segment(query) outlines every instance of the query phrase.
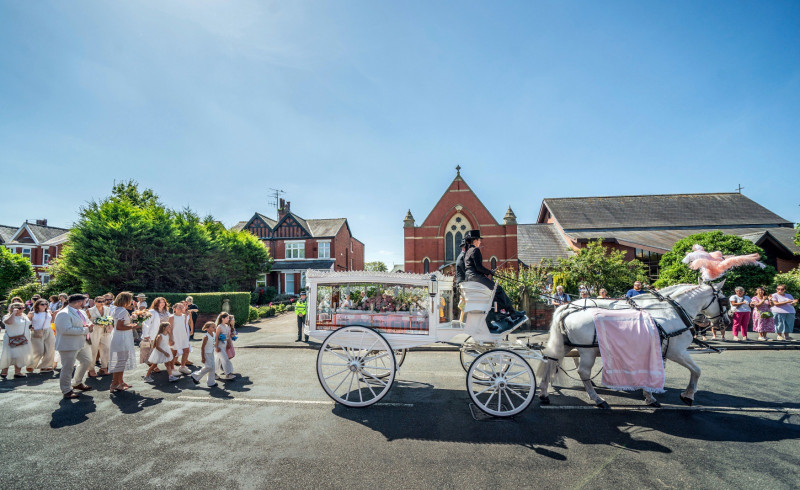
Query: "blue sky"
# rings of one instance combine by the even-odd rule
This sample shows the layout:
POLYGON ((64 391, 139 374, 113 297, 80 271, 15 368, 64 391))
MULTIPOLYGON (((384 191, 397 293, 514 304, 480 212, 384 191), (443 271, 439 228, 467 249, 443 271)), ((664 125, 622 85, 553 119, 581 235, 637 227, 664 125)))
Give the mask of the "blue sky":
POLYGON ((232 1, 71 2, 8 0, 0 2, 0 159, 4 176, 0 224, 18 226, 24 219, 47 218, 52 225, 69 226, 84 202, 106 196, 114 180, 133 178, 156 191, 167 205, 210 213, 230 226, 257 211, 270 215, 269 187, 284 189, 294 211, 305 218, 347 217, 356 236, 365 242, 368 260, 402 263, 402 220, 408 207, 421 222, 462 165, 464 177, 499 221, 510 203, 522 223, 533 222, 544 197, 732 191, 741 183, 745 194, 789 220, 800 221, 800 193, 797 188, 800 152, 800 2, 546 2, 232 1))

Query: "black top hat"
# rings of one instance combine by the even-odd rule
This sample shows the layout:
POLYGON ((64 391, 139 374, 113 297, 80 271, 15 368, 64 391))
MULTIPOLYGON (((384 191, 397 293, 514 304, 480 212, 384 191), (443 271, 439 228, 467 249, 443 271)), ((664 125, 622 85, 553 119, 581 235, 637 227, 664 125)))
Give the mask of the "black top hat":
POLYGON ((479 239, 481 238, 479 230, 472 230, 468 231, 465 237, 466 240, 472 240, 479 239))

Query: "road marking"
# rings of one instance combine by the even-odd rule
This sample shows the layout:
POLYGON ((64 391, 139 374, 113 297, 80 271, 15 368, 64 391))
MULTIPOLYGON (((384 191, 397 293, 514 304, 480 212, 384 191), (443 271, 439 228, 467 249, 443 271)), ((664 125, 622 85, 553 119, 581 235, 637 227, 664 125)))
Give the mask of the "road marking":
MULTIPOLYGON (((650 412, 665 411, 697 411, 720 412, 752 412, 779 413, 800 414, 800 409, 788 408, 773 408, 741 407, 737 407, 685 406, 664 406, 657 408, 646 406, 616 406, 612 405, 611 411, 646 411, 650 412)), ((594 406, 587 405, 585 406, 539 406, 544 410, 583 410, 596 411, 600 412, 601 410, 594 406)))
MULTIPOLYGON (((284 399, 271 399, 249 398, 243 398, 217 399, 201 396, 195 396, 181 395, 176 398, 180 399, 210 402, 214 402, 218 400, 223 401, 254 403, 283 404, 312 405, 335 405, 336 403, 331 400, 306 400, 284 399)), ((387 402, 379 402, 374 405, 377 406, 408 407, 414 407, 414 404, 407 403, 387 402)))

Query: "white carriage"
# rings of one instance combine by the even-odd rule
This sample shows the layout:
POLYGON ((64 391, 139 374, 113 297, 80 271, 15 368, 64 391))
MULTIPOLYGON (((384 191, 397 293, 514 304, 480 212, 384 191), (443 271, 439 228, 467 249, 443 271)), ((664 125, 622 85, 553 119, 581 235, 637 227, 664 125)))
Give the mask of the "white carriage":
POLYGON ((306 275, 308 292, 307 335, 322 342, 317 359, 317 374, 323 389, 334 401, 349 407, 366 407, 383 399, 389 391, 408 348, 441 342, 452 342, 455 338, 468 339, 461 344, 461 365, 467 372, 466 384, 470 398, 479 409, 490 415, 504 417, 518 414, 530 405, 535 395, 536 379, 528 360, 542 360, 541 354, 521 344, 504 340, 510 332, 527 322, 527 316, 518 319, 510 330, 499 333, 491 333, 486 317, 492 315, 494 291, 476 282, 465 282, 460 285, 460 294, 465 301, 459 320, 453 318, 453 278, 438 273, 424 274, 366 272, 322 272, 309 270, 306 275))

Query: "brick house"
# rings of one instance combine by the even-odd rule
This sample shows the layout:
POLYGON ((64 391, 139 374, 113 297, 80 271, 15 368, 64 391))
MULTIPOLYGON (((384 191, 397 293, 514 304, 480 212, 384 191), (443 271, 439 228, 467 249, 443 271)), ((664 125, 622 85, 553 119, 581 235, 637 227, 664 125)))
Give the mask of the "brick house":
POLYGON ((290 211, 290 202, 280 199, 277 221, 259 213, 255 213, 251 220, 239 222, 233 229, 240 230, 247 230, 259 238, 269 250, 274 262, 270 272, 257 282, 256 286, 271 286, 277 288, 279 293, 298 294, 305 286, 305 273, 308 269, 337 271, 364 270, 364 244, 353 236, 346 218, 324 219, 303 219, 290 211))
POLYGON ((26 221, 21 227, 12 227, 0 225, 0 245, 4 246, 14 252, 30 260, 39 281, 43 283, 49 282, 50 277, 46 270, 51 259, 60 256, 63 246, 69 241, 69 229, 48 226, 47 219, 37 220, 33 223, 26 221))

